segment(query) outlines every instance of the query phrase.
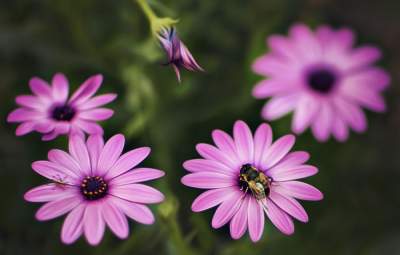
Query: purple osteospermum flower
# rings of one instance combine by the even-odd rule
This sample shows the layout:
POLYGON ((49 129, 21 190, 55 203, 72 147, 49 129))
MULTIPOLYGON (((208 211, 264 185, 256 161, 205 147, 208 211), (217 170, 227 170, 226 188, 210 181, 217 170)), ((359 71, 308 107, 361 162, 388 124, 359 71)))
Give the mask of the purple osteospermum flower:
POLYGON ((159 178, 165 174, 161 171, 149 168, 134 168, 150 154, 150 148, 144 147, 132 150, 122 155, 125 139, 123 135, 115 135, 105 143, 100 135, 91 135, 86 142, 81 136, 71 136, 69 144, 69 153, 55 149, 48 152, 48 161, 37 161, 32 164, 32 168, 38 173, 52 181, 52 183, 33 188, 25 194, 25 200, 32 202, 47 202, 36 212, 36 218, 41 221, 49 220, 68 213, 63 225, 61 233, 61 238, 64 243, 71 244, 83 234, 91 245, 96 245, 101 241, 105 228, 105 223, 120 238, 126 238, 130 232, 126 216, 144 224, 151 224, 155 221, 153 214, 145 204, 158 203, 164 199, 164 195, 152 187, 138 183, 159 178))
POLYGON ((177 34, 176 29, 172 27, 170 28, 166 28, 162 29, 159 33, 158 38, 167 55, 168 60, 167 64, 171 64, 177 76, 179 82, 181 81, 180 68, 184 68, 191 71, 203 71, 203 70, 193 57, 192 55, 185 45, 180 39, 177 34))
POLYGON ((195 147, 203 159, 194 159, 186 161, 182 166, 191 173, 182 178, 182 183, 188 186, 203 189, 210 189, 196 198, 192 205, 192 210, 198 212, 219 205, 212 219, 212 227, 219 228, 230 221, 230 231, 232 238, 237 239, 241 237, 248 227, 251 240, 257 241, 261 238, 264 227, 264 212, 277 228, 285 234, 289 235, 295 232, 292 217, 303 222, 308 222, 308 215, 296 199, 307 200, 321 200, 323 196, 321 192, 312 186, 296 180, 317 174, 317 167, 303 164, 309 159, 309 154, 303 151, 289 152, 294 144, 296 138, 292 135, 287 135, 272 143, 272 131, 269 125, 265 124, 260 125, 253 136, 248 126, 242 121, 237 121, 234 126, 233 138, 221 130, 213 130, 212 137, 217 147, 207 144, 199 144, 195 147))
POLYGON ((310 126, 315 137, 320 141, 326 141, 332 133, 338 141, 345 141, 348 137, 348 126, 357 132, 364 132, 367 127, 367 121, 362 107, 378 112, 385 112, 385 103, 381 93, 388 86, 390 79, 389 75, 383 70, 372 65, 382 55, 376 47, 367 46, 352 48, 354 41, 354 33, 348 29, 334 30, 327 26, 319 26, 314 34, 307 26, 300 24, 292 27, 288 37, 278 35, 270 36, 268 42, 271 52, 257 59, 253 65, 253 70, 257 73, 269 77, 257 84, 253 91, 253 95, 257 98, 273 97, 263 108, 262 115, 267 121, 276 119, 294 110, 292 129, 295 133, 301 133, 310 126))
POLYGON ((103 134, 103 128, 94 122, 109 119, 113 114, 113 110, 99 107, 112 101, 116 98, 116 94, 106 94, 94 97, 93 96, 99 88, 103 80, 102 75, 96 75, 91 77, 84 82, 72 96, 68 100, 69 86, 67 78, 61 72, 54 75, 50 86, 47 82, 39 78, 35 77, 30 80, 29 85, 34 95, 21 95, 16 98, 16 103, 21 106, 8 115, 8 122, 14 122, 21 123, 16 130, 16 135, 20 136, 35 131, 44 134, 42 140, 51 140, 62 134, 77 134, 83 136, 84 132, 91 134, 103 134))

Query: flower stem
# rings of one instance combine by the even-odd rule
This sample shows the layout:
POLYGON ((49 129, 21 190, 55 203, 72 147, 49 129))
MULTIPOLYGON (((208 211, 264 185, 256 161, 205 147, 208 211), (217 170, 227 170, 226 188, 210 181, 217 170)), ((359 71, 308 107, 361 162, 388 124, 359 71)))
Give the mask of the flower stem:
POLYGON ((144 13, 148 19, 150 23, 155 19, 158 18, 154 12, 149 5, 147 1, 148 0, 136 0, 138 4, 141 8, 144 13))

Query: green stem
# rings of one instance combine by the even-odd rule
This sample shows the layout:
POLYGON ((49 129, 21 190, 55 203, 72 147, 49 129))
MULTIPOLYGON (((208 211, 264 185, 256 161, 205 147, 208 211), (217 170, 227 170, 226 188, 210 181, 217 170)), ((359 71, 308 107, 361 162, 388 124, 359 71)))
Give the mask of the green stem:
POLYGON ((136 0, 138 4, 141 8, 144 13, 148 19, 150 23, 155 19, 158 18, 147 2, 147 0, 136 0))

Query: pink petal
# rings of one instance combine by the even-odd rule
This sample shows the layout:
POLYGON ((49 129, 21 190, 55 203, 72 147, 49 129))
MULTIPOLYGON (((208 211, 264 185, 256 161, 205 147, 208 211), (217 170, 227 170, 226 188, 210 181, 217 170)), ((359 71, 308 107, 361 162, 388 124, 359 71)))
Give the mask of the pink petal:
POLYGON ((267 149, 271 146, 273 137, 272 136, 272 131, 271 127, 267 124, 263 123, 257 129, 254 136, 254 162, 256 166, 257 167, 261 167, 263 155, 264 155, 267 149))
POLYGON ((262 110, 262 117, 268 120, 275 120, 282 117, 290 112, 290 111, 294 110, 297 104, 299 98, 299 94, 288 94, 290 95, 278 96, 273 98, 266 103, 262 110))
POLYGON ((264 227, 264 213, 263 208, 256 199, 252 198, 251 198, 249 203, 248 212, 249 217, 248 218, 248 225, 250 237, 253 242, 255 242, 259 241, 263 233, 264 227))
POLYGON ((103 217, 106 223, 115 235, 122 239, 128 238, 129 230, 128 222, 125 216, 121 211, 113 202, 109 201, 103 203, 102 211, 103 217))
POLYGON ((92 135, 103 135, 103 128, 98 124, 90 121, 86 121, 82 119, 78 119, 73 123, 85 132, 92 135))
POLYGON ((207 190, 197 197, 193 202, 191 207, 192 211, 196 212, 200 212, 216 206, 225 201, 227 197, 229 197, 231 192, 232 193, 236 192, 236 187, 231 187, 233 188, 224 188, 207 190))
MULTIPOLYGON (((246 231, 247 229, 248 210, 248 206, 250 197, 248 195, 243 201, 240 206, 240 207, 232 218, 230 222, 230 232, 231 236, 233 239, 237 239, 241 238, 246 231)), ((249 216, 252 217, 252 215, 249 216)))
POLYGON ((328 140, 332 129, 334 118, 334 113, 332 108, 330 104, 326 103, 320 105, 320 110, 313 122, 311 128, 312 126, 312 131, 314 135, 318 141, 323 142, 328 140))
POLYGON ((293 146, 295 142, 295 137, 292 135, 285 135, 274 142, 263 156, 261 164, 260 164, 263 168, 264 169, 268 169, 276 164, 285 156, 286 156, 293 146))
POLYGON ((285 94, 289 92, 292 88, 289 83, 273 79, 268 79, 270 80, 263 80, 255 85, 254 90, 253 88, 252 95, 256 98, 261 99, 273 96, 285 94))
POLYGON ((25 108, 17 108, 17 109, 13 111, 9 114, 7 118, 7 122, 20 122, 36 120, 40 119, 45 117, 44 113, 43 113, 25 108))
POLYGON ((286 181, 299 179, 307 177, 314 175, 319 171, 316 167, 309 165, 300 165, 298 166, 294 166, 290 167, 282 168, 275 166, 269 170, 268 170, 267 174, 272 177, 274 181, 286 181))
POLYGON ((241 165, 240 161, 235 160, 230 157, 225 153, 213 146, 208 144, 200 143, 201 144, 197 144, 196 149, 197 151, 203 158, 217 161, 227 166, 232 169, 238 169, 241 165))
POLYGON ((151 211, 147 206, 140 204, 127 201, 116 197, 112 197, 111 199, 113 203, 129 217, 134 220, 140 223, 145 224, 153 224, 155 220, 155 219, 151 211))
POLYGON ((60 73, 58 73, 54 75, 52 81, 52 93, 53 97, 57 102, 61 102, 62 103, 66 102, 69 92, 69 86, 68 81, 64 74, 60 73))
POLYGON ((22 136, 31 132, 35 130, 36 123, 32 121, 33 122, 25 122, 19 125, 17 129, 16 130, 16 135, 18 136, 22 136))
POLYGON ((41 185, 37 187, 31 189, 27 192, 24 194, 24 198, 26 201, 33 202, 47 202, 55 200, 58 200, 71 196, 71 194, 77 193, 77 190, 69 186, 52 183, 49 184, 41 185))
POLYGON ((157 179, 165 175, 165 173, 164 172, 157 169, 147 168, 137 168, 133 169, 127 173, 118 176, 110 181, 110 184, 115 185, 117 186, 143 182, 151 180, 157 179))
POLYGON ((333 134, 337 140, 342 142, 346 141, 349 135, 349 131, 346 123, 342 118, 341 116, 337 115, 336 114, 332 129, 332 132, 333 134))
POLYGON ((64 197, 60 199, 49 202, 45 204, 37 211, 36 215, 36 219, 40 221, 44 221, 52 219, 60 216, 70 211, 81 203, 81 199, 79 199, 76 195, 72 195, 69 197, 64 197))
POLYGON ((159 191, 149 186, 141 184, 129 184, 131 185, 118 186, 114 187, 110 190, 110 194, 120 198, 125 199, 132 202, 140 203, 144 203, 148 204, 153 203, 158 203, 164 200, 164 195, 159 191))
POLYGON ((67 216, 63 224, 61 234, 61 238, 63 243, 67 244, 71 244, 77 240, 81 235, 83 232, 83 215, 86 207, 84 203, 82 203, 73 209, 67 216))
POLYGON ((151 149, 148 147, 141 147, 143 148, 138 148, 130 151, 122 155, 116 162, 109 170, 106 175, 106 178, 112 178, 120 175, 130 170, 142 162, 150 153, 151 149))
POLYGON ((33 93, 39 97, 52 98, 52 91, 48 83, 40 78, 36 77, 34 77, 29 81, 29 85, 33 93))
POLYGON ((293 45, 301 55, 301 58, 307 61, 313 61, 317 59, 321 58, 322 52, 321 45, 314 34, 310 29, 310 28, 303 24, 297 24, 292 26, 289 32, 290 36, 293 40, 293 45))
POLYGON ((234 140, 236 145, 236 149, 239 157, 240 158, 242 163, 251 163, 254 157, 254 150, 253 139, 251 131, 245 122, 241 121, 236 121, 234 125, 234 131, 233 129, 234 136, 234 140))
POLYGON ((256 73, 262 75, 269 76, 273 76, 280 73, 284 73, 289 74, 291 73, 293 68, 287 64, 287 60, 278 56, 277 56, 269 54, 260 57, 255 60, 252 66, 252 70, 256 73))
POLYGON ((316 99, 308 96, 302 96, 294 112, 294 114, 292 124, 292 128, 293 132, 299 134, 303 132, 310 125, 314 119, 320 108, 319 103, 314 100, 316 99))
POLYGON ((95 108, 97 109, 93 109, 85 111, 79 113, 79 117, 86 120, 95 121, 100 121, 108 119, 113 115, 114 111, 110 109, 106 108, 95 108))
POLYGON ((105 228, 105 224, 104 220, 102 216, 102 204, 98 202, 92 202, 87 204, 84 214, 84 225, 83 227, 86 238, 90 245, 94 246, 99 244, 103 236, 105 228))
POLYGON ((91 166, 93 170, 97 169, 98 162, 99 158, 104 146, 104 141, 102 136, 100 135, 91 135, 87 140, 86 145, 88 149, 90 160, 91 162, 91 166))
POLYGON ((272 190, 271 191, 269 197, 274 203, 284 211, 293 217, 302 222, 307 222, 308 220, 308 216, 303 207, 294 199, 293 198, 282 195, 279 193, 272 190))
POLYGON ((100 154, 97 167, 97 174, 101 176, 105 174, 115 163, 119 158, 123 150, 125 142, 125 137, 121 134, 117 134, 110 138, 106 143, 103 149, 100 154))
POLYGON ((219 149, 223 152, 227 154, 230 158, 236 161, 238 160, 237 156, 236 147, 234 142, 231 136, 221 130, 214 130, 212 133, 212 137, 214 142, 219 149))
POLYGON ((96 108, 102 106, 111 102, 116 99, 117 96, 118 95, 109 93, 110 94, 106 94, 94 97, 91 99, 90 99, 78 107, 82 110, 87 110, 96 108))
POLYGON ((351 128, 355 130, 357 132, 363 132, 366 130, 367 126, 367 121, 364 113, 361 108, 357 105, 350 103, 347 101, 341 98, 337 97, 334 102, 335 106, 335 108, 343 119, 344 120, 349 124, 351 128))
POLYGON ((25 107, 37 110, 44 112, 47 104, 40 100, 38 97, 30 95, 21 95, 16 97, 16 103, 24 107, 25 107))
POLYGON ((191 159, 193 160, 188 160, 183 163, 183 167, 187 170, 191 172, 216 172, 222 174, 228 175, 229 176, 236 175, 236 172, 232 169, 225 165, 217 161, 205 159, 191 159))
POLYGON ((319 190, 312 186, 308 184, 302 182, 296 181, 289 181, 285 182, 280 182, 279 185, 275 186, 274 189, 277 192, 281 194, 303 200, 316 201, 323 199, 323 195, 319 190))
POLYGON ((382 95, 377 90, 367 86, 360 84, 351 84, 350 81, 344 81, 342 86, 341 86, 343 94, 354 103, 358 104, 371 110, 377 112, 382 112, 386 111, 386 106, 385 101, 382 95))
POLYGON ((96 93, 96 92, 99 88, 101 84, 103 79, 102 75, 96 75, 88 78, 78 89, 71 97, 69 101, 70 103, 74 105, 78 105, 85 102, 96 93))
POLYGON ((378 48, 370 46, 364 46, 352 50, 352 51, 349 56, 350 60, 351 58, 350 64, 345 67, 346 68, 351 69, 355 69, 364 67, 374 63, 375 62, 380 58, 381 58, 381 52, 378 48))
POLYGON ((287 214, 274 204, 271 200, 267 199, 263 201, 264 205, 264 210, 271 221, 281 232, 287 235, 290 235, 294 233, 294 225, 292 220, 287 214))
POLYGON ((74 173, 60 165, 57 164, 49 161, 36 161, 32 163, 32 169, 39 174, 50 180, 67 184, 77 184, 79 181, 74 173))
POLYGON ((296 52, 293 44, 287 37, 279 35, 272 35, 268 37, 268 44, 273 52, 291 61, 295 61, 297 62, 299 58, 297 52, 296 52))
POLYGON ((88 151, 85 143, 83 139, 79 136, 75 135, 69 139, 69 152, 74 159, 76 160, 80 167, 81 172, 85 174, 86 176, 90 176, 91 174, 91 170, 90 159, 88 151))
POLYGON ((219 228, 226 224, 235 214, 239 208, 242 203, 245 196, 245 194, 238 190, 236 191, 231 193, 227 196, 225 201, 217 208, 212 219, 212 227, 215 228, 219 228))
POLYGON ((345 81, 346 91, 349 89, 352 91, 362 90, 366 88, 372 89, 376 91, 382 91, 388 88, 391 79, 388 73, 384 70, 380 68, 376 67, 368 67, 361 71, 349 74, 345 76, 345 81))
POLYGON ((193 173, 185 175, 181 180, 182 183, 187 186, 197 188, 206 189, 219 188, 230 187, 236 185, 234 177, 231 177, 223 174, 211 172, 196 172, 198 173, 193 173))
POLYGON ((310 156, 308 152, 302 151, 294 151, 296 152, 291 152, 286 155, 275 167, 285 168, 289 167, 298 166, 305 163, 305 162, 309 160, 310 156))
POLYGON ((70 154, 58 149, 53 149, 48 152, 48 158, 50 161, 63 167, 63 169, 68 170, 68 173, 75 177, 79 178, 81 177, 79 164, 78 164, 76 160, 70 156, 70 154))

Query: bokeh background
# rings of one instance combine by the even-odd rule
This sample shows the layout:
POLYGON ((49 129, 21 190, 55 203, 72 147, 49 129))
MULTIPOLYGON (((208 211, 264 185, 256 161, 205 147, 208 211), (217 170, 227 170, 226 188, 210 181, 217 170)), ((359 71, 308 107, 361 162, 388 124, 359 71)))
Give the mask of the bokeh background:
MULTIPOLYGON (((0 0, 0 195, 0 255, 93 254, 121 255, 130 254, 270 254, 378 255, 387 254, 400 254, 400 99, 399 75, 400 71, 400 31, 399 0, 366 1, 358 0, 255 0, 251 1, 235 0, 224 1, 206 0, 151 0, 152 5, 159 14, 179 18, 178 32, 201 65, 206 69, 205 73, 183 73, 183 83, 178 85, 173 70, 160 64, 165 60, 162 50, 151 38, 147 21, 133 0, 0 0), (262 120, 259 113, 263 102, 252 98, 250 92, 254 84, 262 78, 251 72, 250 65, 256 57, 266 51, 265 38, 272 33, 286 33, 291 24, 300 20, 314 27, 323 23, 338 27, 346 26, 355 30, 358 36, 358 44, 371 43, 383 48, 384 57, 379 64, 388 70, 392 77, 392 84, 387 92, 388 112, 384 114, 368 113, 369 130, 361 135, 353 133, 345 144, 332 141, 322 144, 315 141, 309 132, 298 137, 296 149, 306 150, 312 153, 311 163, 319 167, 320 173, 307 181, 324 191, 325 199, 321 202, 303 202, 310 216, 309 224, 296 223, 294 236, 284 236, 267 221, 263 239, 254 245, 247 236, 238 241, 231 240, 228 227, 217 230, 212 229, 210 225, 213 210, 198 214, 190 211, 191 201, 201 192, 179 184, 184 172, 182 165, 183 160, 196 157, 194 146, 199 142, 211 142, 210 132, 217 127, 231 132, 234 120, 241 119, 247 121, 254 130, 262 120), (70 246, 63 245, 59 239, 62 218, 47 222, 39 222, 34 219, 34 214, 39 205, 29 204, 23 200, 24 191, 46 181, 31 170, 31 162, 45 158, 48 150, 55 147, 65 149, 67 141, 64 137, 48 142, 41 142, 38 133, 18 138, 14 136, 15 126, 5 123, 6 116, 15 106, 14 99, 16 95, 29 93, 28 80, 33 76, 39 76, 49 81, 54 73, 61 71, 67 75, 74 89, 91 74, 102 73, 105 78, 101 92, 118 92, 119 98, 110 105, 116 112, 113 118, 103 123, 106 137, 122 131, 128 138, 128 149, 147 145, 152 147, 152 155, 143 164, 165 170, 168 176, 152 183, 166 193, 168 198, 164 203, 151 207, 157 218, 156 225, 146 226, 130 222, 131 236, 122 242, 107 231, 101 246, 92 248, 82 239, 70 246)), ((290 132, 290 116, 271 123, 276 137, 290 132)))

